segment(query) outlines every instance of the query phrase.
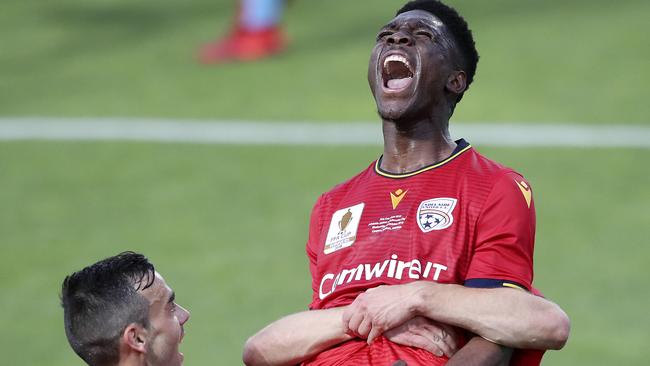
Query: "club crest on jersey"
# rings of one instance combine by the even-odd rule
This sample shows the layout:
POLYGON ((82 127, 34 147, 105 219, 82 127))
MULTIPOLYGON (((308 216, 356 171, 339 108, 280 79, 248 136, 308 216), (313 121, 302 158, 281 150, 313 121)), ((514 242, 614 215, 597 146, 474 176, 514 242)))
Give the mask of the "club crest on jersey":
POLYGON ((326 241, 325 242, 324 253, 329 254, 338 250, 351 246, 355 241, 357 236, 357 232, 364 206, 364 202, 354 206, 338 210, 333 215, 330 224, 326 241))
POLYGON ((452 213, 458 200, 454 198, 435 198, 427 200, 421 202, 418 208, 417 214, 418 220, 417 220, 419 228, 425 233, 435 230, 442 230, 451 226, 453 222, 453 217, 452 213))

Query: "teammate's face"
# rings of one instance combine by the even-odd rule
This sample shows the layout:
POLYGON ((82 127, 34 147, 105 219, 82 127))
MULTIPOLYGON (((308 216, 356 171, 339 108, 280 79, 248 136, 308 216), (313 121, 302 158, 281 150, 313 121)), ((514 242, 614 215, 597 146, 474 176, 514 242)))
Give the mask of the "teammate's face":
POLYGON ((148 333, 146 358, 148 366, 179 366, 183 364, 183 354, 179 352, 179 346, 184 335, 183 326, 190 316, 188 311, 176 303, 174 293, 166 283, 160 274, 156 273, 156 277, 152 286, 142 291, 143 296, 150 301, 149 318, 150 324, 148 333))
POLYGON ((370 87, 375 98, 380 116, 385 119, 394 120, 417 117, 420 113, 428 113, 435 104, 445 102, 446 84, 450 74, 454 71, 454 43, 444 24, 435 16, 425 11, 415 10, 400 14, 389 23, 380 29, 369 63, 368 76, 370 87))

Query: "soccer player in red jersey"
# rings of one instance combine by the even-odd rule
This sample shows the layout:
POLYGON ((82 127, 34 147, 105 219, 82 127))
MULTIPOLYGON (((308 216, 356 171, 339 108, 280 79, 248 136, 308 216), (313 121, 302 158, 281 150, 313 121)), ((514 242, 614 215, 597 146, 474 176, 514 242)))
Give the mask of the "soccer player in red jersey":
POLYGON ((419 0, 402 7, 397 16, 380 30, 369 63, 368 80, 383 122, 384 154, 363 172, 320 196, 312 212, 307 249, 312 277, 313 298, 309 311, 290 315, 269 325, 248 340, 244 350, 244 362, 249 365, 430 365, 537 365, 543 352, 522 349, 561 349, 569 335, 569 319, 558 306, 532 293, 535 208, 530 185, 519 173, 481 156, 466 140, 451 140, 447 122, 474 77, 478 57, 469 27, 456 11, 435 0, 419 0))

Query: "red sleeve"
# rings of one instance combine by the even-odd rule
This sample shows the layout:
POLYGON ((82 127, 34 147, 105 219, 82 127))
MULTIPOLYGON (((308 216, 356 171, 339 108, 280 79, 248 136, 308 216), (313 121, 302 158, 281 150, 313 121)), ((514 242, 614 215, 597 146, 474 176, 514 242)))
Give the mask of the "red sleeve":
POLYGON ((309 267, 312 279, 312 301, 308 307, 312 310, 318 300, 319 301, 318 293, 317 272, 317 262, 320 240, 320 234, 322 226, 321 213, 321 202, 324 196, 320 196, 312 210, 309 228, 309 235, 306 247, 306 251, 309 262, 309 267))
POLYGON ((530 291, 533 277, 533 257, 535 230, 535 210, 532 198, 532 190, 528 182, 515 172, 510 172, 503 175, 497 180, 484 204, 477 223, 476 234, 476 240, 472 260, 465 280, 488 279, 496 279, 521 285, 530 291))

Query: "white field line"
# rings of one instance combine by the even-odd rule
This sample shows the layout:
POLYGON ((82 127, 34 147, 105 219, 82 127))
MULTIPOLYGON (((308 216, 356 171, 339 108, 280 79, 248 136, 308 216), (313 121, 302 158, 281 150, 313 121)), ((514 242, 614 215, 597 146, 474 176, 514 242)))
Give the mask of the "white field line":
MULTIPOLYGON (((96 141, 129 141, 185 143, 300 145, 380 145, 382 141, 380 122, 368 123, 318 123, 294 122, 290 123, 231 121, 211 121, 133 118, 0 118, 0 141, 29 140, 96 141)), ((486 146, 600 147, 650 148, 650 127, 626 125, 596 126, 592 125, 524 123, 520 124, 496 123, 471 123, 457 122, 452 124, 451 131, 454 138, 463 137, 473 144, 486 146)))

